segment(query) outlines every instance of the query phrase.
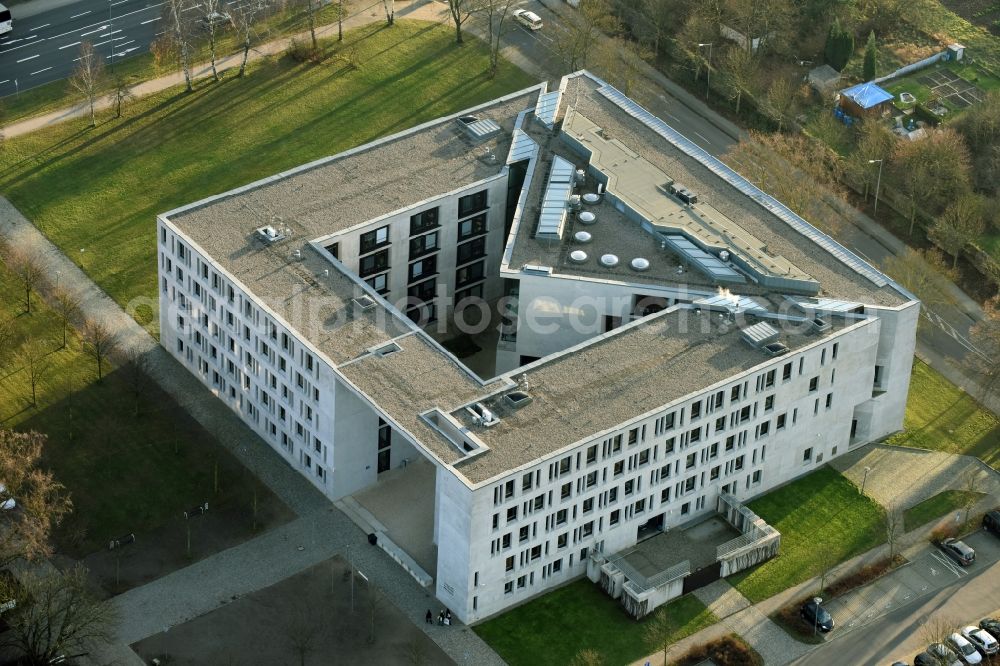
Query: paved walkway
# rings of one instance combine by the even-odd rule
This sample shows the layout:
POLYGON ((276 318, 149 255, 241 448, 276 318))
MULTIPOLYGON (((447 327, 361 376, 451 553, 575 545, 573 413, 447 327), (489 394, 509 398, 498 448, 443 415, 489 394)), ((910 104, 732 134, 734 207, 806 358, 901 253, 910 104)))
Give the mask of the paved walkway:
MULTIPOLYGON (((2 128, 1 134, 9 138, 25 134, 75 118, 89 114, 89 106, 85 102, 12 123, 2 128)), ((406 18, 440 22, 450 20, 446 4, 425 0, 396 0, 395 17, 400 20, 406 18)), ((144 97, 184 84, 184 74, 180 71, 139 83, 131 91, 138 97, 144 97)), ((342 25, 346 30, 385 20, 381 2, 377 2, 352 10, 342 25)), ((293 39, 308 39, 310 34, 306 32, 257 45, 250 51, 248 62, 284 53, 293 39)), ((217 59, 217 68, 220 73, 231 70, 238 70, 242 57, 241 52, 217 59)), ((212 75, 210 62, 206 62, 193 66, 192 73, 194 80, 205 79, 212 75)), ((338 23, 317 27, 317 38, 325 38, 337 35, 338 23)), ((96 103, 95 108, 100 111, 113 107, 113 100, 105 96, 96 103)))
POLYGON ((894 506, 904 510, 945 490, 968 490, 969 474, 975 475, 976 490, 1000 498, 1000 476, 974 457, 929 450, 885 445, 866 446, 833 460, 829 463, 858 486, 864 486, 865 493, 884 507, 894 506))
POLYGON ((448 653, 457 663, 498 664, 504 663, 480 638, 465 626, 439 627, 421 622, 426 610, 440 604, 381 550, 368 544, 366 535, 317 491, 158 345, 156 341, 7 201, 0 197, 0 234, 10 246, 38 255, 46 275, 61 274, 60 284, 80 298, 83 316, 104 321, 115 331, 123 345, 141 349, 150 361, 150 376, 300 517, 236 547, 217 554, 114 598, 122 618, 117 644, 103 651, 117 653, 115 663, 123 663, 131 651, 124 646, 197 616, 248 593, 274 583, 336 555, 350 555, 379 588, 392 591, 392 601, 448 653))

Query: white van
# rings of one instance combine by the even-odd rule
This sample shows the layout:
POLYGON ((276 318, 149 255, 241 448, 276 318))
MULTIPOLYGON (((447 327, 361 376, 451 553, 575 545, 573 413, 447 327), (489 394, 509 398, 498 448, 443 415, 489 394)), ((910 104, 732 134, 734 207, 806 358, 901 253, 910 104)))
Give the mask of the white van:
POLYGON ((536 14, 530 11, 518 9, 513 12, 514 18, 525 27, 531 30, 538 30, 543 27, 543 23, 540 17, 536 14))
POLYGON ((10 10, 2 4, 0 4, 0 39, 8 37, 12 31, 13 23, 10 10))

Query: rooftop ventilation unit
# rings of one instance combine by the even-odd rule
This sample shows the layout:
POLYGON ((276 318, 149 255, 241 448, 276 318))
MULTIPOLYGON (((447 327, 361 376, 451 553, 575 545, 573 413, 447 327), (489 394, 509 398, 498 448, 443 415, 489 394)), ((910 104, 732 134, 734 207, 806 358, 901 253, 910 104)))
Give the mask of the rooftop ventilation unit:
POLYGON ((588 225, 596 223, 596 216, 593 212, 587 211, 583 211, 578 214, 578 220, 583 224, 588 225))
POLYGON ((402 351, 402 348, 395 342, 391 342, 381 346, 373 348, 370 350, 375 356, 383 357, 402 351))
POLYGON ((285 238, 284 234, 274 227, 270 225, 267 225, 256 229, 256 234, 258 238, 268 244, 276 242, 285 238))
POLYGON ((676 183, 671 183, 669 187, 670 192, 684 203, 690 205, 698 202, 698 196, 683 185, 676 183))
POLYGON ((480 401, 474 404, 465 408, 471 415, 475 424, 484 427, 491 427, 500 423, 500 419, 480 401))
POLYGON ((363 311, 368 311, 374 309, 376 302, 370 297, 366 295, 364 295, 352 299, 352 303, 359 309, 363 311))
POLYGON ((586 173, 584 169, 577 169, 575 173, 575 182, 577 186, 581 185, 585 182, 586 178, 586 173))
POLYGON ((767 322, 759 322, 740 330, 740 335, 743 340, 755 348, 763 348, 766 346, 777 342, 780 332, 767 322))
POLYGON ((763 346, 762 349, 767 355, 774 357, 782 355, 790 351, 787 346, 780 342, 773 342, 763 346))
POLYGON ((458 119, 459 124, 463 127, 467 135, 475 142, 482 142, 495 136, 502 131, 501 127, 494 121, 489 119, 481 119, 472 115, 463 116, 458 119))
POLYGON ((638 257, 633 259, 630 263, 630 267, 634 270, 639 272, 643 272, 649 270, 650 266, 650 262, 646 258, 638 257))
POLYGON ((515 390, 508 393, 504 396, 504 400, 511 408, 518 409, 532 402, 533 398, 525 391, 515 390))
POLYGON ((830 329, 832 325, 830 322, 820 317, 815 317, 812 321, 812 326, 816 332, 824 332, 830 329))
POLYGON ((562 238, 562 233, 565 225, 567 205, 572 195, 573 177, 575 170, 573 163, 557 155, 553 159, 546 188, 543 197, 536 237, 541 239, 558 240, 562 238))
POLYGON ((575 211, 581 209, 581 199, 580 195, 572 195, 569 199, 567 204, 569 209, 575 211))

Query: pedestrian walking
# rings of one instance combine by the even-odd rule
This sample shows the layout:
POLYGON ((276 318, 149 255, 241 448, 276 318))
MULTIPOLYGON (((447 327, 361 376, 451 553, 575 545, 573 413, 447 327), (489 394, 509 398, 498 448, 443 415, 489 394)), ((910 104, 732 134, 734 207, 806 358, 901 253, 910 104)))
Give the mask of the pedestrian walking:
POLYGON ((430 609, 429 608, 426 612, 425 619, 425 623, 429 624, 433 624, 433 617, 432 613, 430 609))

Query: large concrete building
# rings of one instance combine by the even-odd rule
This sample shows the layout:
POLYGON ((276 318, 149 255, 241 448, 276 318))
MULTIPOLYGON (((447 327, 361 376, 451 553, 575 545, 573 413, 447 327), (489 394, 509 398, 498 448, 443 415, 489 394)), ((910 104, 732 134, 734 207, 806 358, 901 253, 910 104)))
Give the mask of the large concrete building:
POLYGON ((793 479, 850 450, 901 429, 920 305, 912 295, 607 84, 583 71, 564 78, 556 91, 543 84, 164 214, 158 220, 161 342, 194 374, 331 501, 378 486, 381 474, 421 461, 434 467, 426 539, 436 547, 428 566, 437 597, 465 622, 479 620, 586 571, 595 554, 612 555, 645 537, 716 512, 720 493, 741 501, 793 479))

